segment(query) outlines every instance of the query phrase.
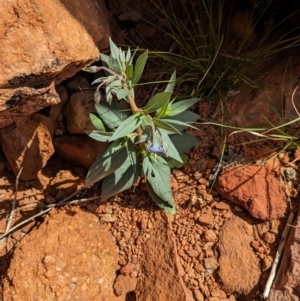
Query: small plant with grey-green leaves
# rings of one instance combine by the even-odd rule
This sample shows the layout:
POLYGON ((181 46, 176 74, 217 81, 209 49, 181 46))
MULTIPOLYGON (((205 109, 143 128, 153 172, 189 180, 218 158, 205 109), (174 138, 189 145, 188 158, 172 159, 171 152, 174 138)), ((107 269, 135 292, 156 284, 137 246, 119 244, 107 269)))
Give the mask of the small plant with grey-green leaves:
POLYGON ((194 127, 190 124, 199 119, 199 115, 187 110, 199 101, 198 97, 177 101, 172 96, 176 78, 176 72, 174 71, 164 91, 153 95, 144 107, 140 108, 136 105, 134 88, 138 83, 143 73, 148 56, 148 50, 144 52, 133 62, 136 52, 132 53, 130 48, 125 52, 110 40, 110 55, 101 54, 102 67, 93 66, 83 69, 93 74, 103 69, 105 76, 97 78, 92 84, 98 84, 94 95, 96 112, 89 115, 96 130, 86 132, 92 138, 98 141, 110 143, 98 156, 88 172, 85 183, 85 187, 89 186, 102 179, 101 201, 105 201, 110 197, 135 185, 139 180, 144 179, 150 196, 159 207, 169 213, 174 214, 176 210, 171 188, 170 178, 171 168, 184 166, 188 158, 184 153, 191 149, 197 142, 196 138, 184 132, 187 127, 194 127), (105 88, 105 95, 106 101, 101 100, 101 87, 105 88))

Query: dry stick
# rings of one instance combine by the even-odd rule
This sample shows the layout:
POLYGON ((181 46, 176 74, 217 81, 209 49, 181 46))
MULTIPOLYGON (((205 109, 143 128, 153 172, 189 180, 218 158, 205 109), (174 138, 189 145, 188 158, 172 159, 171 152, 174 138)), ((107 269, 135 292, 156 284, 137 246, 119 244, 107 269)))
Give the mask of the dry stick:
POLYGON ((264 300, 265 299, 269 297, 269 294, 275 278, 277 269, 282 255, 282 253, 286 244, 287 239, 290 229, 291 229, 290 224, 292 224, 294 219, 295 214, 292 212, 290 212, 287 222, 287 223, 283 232, 281 240, 277 251, 275 257, 271 270, 263 295, 264 300))
POLYGON ((5 237, 23 225, 27 224, 30 221, 34 219, 47 213, 52 210, 52 208, 56 207, 57 206, 61 206, 66 204, 68 200, 78 193, 88 187, 85 186, 80 189, 76 191, 72 194, 66 198, 59 202, 55 204, 47 205, 47 208, 32 216, 19 223, 10 229, 6 230, 4 234, 0 235, 0 241, 5 237))
MULTIPOLYGON (((14 202, 13 200, 11 211, 9 217, 7 221, 7 223, 5 231, 3 235, 5 234, 5 236, 6 236, 10 228, 14 213, 15 209, 16 201, 17 201, 18 185, 18 181, 23 169, 23 167, 21 167, 16 177, 15 183, 15 187, 14 202)), ((0 241, 0 246, 1 246, 3 242, 2 235, 0 241)))

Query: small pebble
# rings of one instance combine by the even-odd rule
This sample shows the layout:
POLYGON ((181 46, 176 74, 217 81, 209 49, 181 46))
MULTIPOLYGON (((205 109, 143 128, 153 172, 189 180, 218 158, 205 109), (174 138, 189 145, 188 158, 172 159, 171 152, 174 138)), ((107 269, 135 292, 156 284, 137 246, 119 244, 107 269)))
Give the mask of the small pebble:
POLYGON ((217 240, 217 236, 215 232, 212 230, 208 230, 204 232, 204 238, 206 242, 213 242, 217 240))
POLYGON ((201 294, 200 290, 195 290, 194 293, 194 297, 196 300, 197 301, 204 301, 204 297, 202 293, 201 294))

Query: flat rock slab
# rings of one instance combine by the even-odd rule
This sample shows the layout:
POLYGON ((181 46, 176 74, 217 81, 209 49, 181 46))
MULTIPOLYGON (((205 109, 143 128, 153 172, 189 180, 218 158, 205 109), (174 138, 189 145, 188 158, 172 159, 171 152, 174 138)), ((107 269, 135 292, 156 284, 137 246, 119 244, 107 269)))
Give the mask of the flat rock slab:
POLYGON ((251 165, 239 165, 226 168, 219 176, 216 185, 216 189, 222 196, 245 209, 254 217, 261 220, 268 220, 277 219, 283 217, 287 208, 287 197, 282 187, 279 179, 272 170, 270 170, 267 166, 251 165))
POLYGON ((8 271, 3 280, 3 301, 40 300, 55 301, 59 300, 102 301, 121 301, 126 299, 122 296, 118 297, 113 293, 113 285, 118 267, 118 250, 113 238, 107 229, 101 225, 97 217, 76 207, 71 207, 67 209, 53 210, 40 227, 34 230, 23 238, 14 251, 8 271))

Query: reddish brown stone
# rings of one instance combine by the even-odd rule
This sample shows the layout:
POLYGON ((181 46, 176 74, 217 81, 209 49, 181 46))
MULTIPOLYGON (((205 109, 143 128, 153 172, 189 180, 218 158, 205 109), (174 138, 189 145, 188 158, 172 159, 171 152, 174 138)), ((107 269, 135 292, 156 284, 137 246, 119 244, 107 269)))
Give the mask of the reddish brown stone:
POLYGON ((219 241, 219 250, 220 254, 219 261, 219 275, 220 279, 223 284, 223 289, 228 293, 236 293, 245 295, 249 294, 256 289, 258 289, 259 280, 261 275, 259 258, 256 255, 250 245, 253 240, 253 230, 251 224, 243 219, 237 216, 235 216, 227 222, 220 232, 219 241))
POLYGON ((75 207, 71 207, 66 210, 53 210, 50 215, 39 228, 24 237, 14 251, 7 274, 3 278, 3 299, 8 301, 35 300, 38 295, 38 300, 82 300, 105 301, 122 301, 126 299, 122 296, 118 297, 113 293, 113 285, 118 267, 118 251, 112 235, 100 224, 99 220, 95 215, 83 211, 75 207))
POLYGON ((116 294, 118 296, 124 295, 127 293, 135 290, 137 282, 137 278, 133 278, 129 276, 125 276, 121 274, 120 273, 116 279, 113 286, 116 294))
POLYGON ((285 214, 287 207, 287 198, 285 192, 281 187, 280 180, 276 177, 274 173, 264 166, 250 165, 240 165, 229 167, 223 171, 218 178, 216 188, 221 195, 232 202, 244 208, 255 218, 263 220, 268 220, 280 218, 285 214))

